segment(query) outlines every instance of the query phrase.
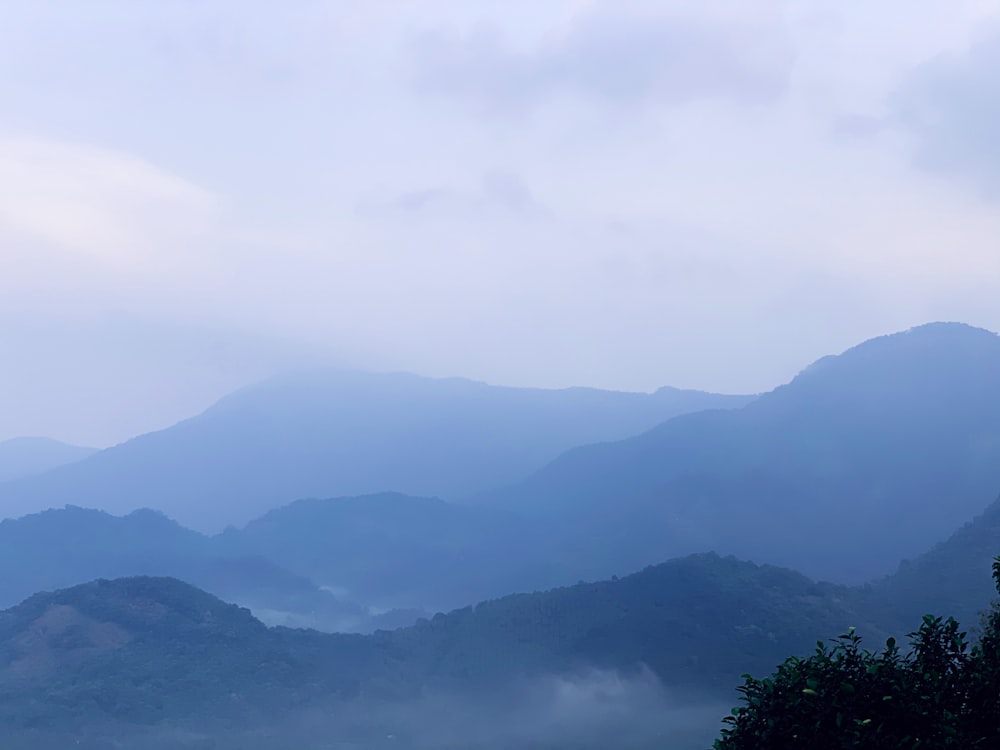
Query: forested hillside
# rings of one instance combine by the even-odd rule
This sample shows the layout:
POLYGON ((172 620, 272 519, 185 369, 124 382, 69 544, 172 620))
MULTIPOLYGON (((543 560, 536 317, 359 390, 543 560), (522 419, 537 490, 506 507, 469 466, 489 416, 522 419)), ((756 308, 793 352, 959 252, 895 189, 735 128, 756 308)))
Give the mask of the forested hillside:
POLYGON ((266 628, 245 611, 172 579, 136 578, 100 581, 33 597, 0 615, 0 719, 7 731, 88 726, 213 725, 263 722, 283 712, 343 704, 387 706, 436 694, 491 700, 542 680, 589 680, 596 674, 680 689, 693 701, 725 701, 741 671, 767 671, 788 651, 808 651, 817 634, 854 625, 878 638, 886 632, 848 589, 813 582, 793 572, 706 554, 669 562, 620 579, 504 598, 446 614, 405 629, 366 636, 325 635, 307 631, 266 628))

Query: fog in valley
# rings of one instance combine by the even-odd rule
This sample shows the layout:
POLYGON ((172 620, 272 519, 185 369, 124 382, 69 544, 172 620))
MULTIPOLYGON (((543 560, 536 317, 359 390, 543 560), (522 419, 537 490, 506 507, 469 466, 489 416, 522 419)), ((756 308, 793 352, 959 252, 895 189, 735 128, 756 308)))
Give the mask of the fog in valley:
MULTIPOLYGON (((708 747, 729 708, 720 703, 670 695, 653 675, 646 674, 628 676, 596 671, 588 674, 542 678, 491 688, 489 695, 472 697, 439 692, 408 701, 359 700, 291 713, 261 728, 163 726, 130 730, 111 739, 81 733, 79 746, 91 750, 110 748, 180 748, 257 749, 290 746, 312 749, 390 748, 553 748, 558 747, 601 748, 613 743, 624 747, 687 750, 708 747)), ((41 731, 12 736, 10 747, 59 748, 59 739, 41 731)))

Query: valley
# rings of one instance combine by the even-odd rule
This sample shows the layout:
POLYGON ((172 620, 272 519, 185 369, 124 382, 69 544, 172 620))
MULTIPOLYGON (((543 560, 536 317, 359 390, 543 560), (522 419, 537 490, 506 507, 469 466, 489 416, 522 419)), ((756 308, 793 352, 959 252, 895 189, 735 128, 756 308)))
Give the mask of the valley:
MULTIPOLYGON (((549 734, 566 739, 587 715, 602 716, 580 746, 636 729, 628 747, 647 747, 672 735, 668 723, 731 704, 740 674, 764 675, 788 654, 807 654, 818 640, 854 628, 873 645, 905 635, 926 612, 951 612, 972 629, 992 596, 987 572, 1000 543, 994 498, 1000 483, 1000 400, 992 373, 1000 372, 1000 347, 996 335, 956 325, 934 325, 871 342, 811 366, 791 383, 741 406, 679 415, 636 437, 574 448, 519 483, 453 501, 394 493, 297 500, 218 533, 195 531, 148 507, 123 514, 69 505, 0 522, 0 646, 0 722, 17 742, 56 742, 66 733, 85 733, 99 748, 109 735, 193 747, 253 747, 279 724, 328 731, 369 748, 382 724, 401 747, 467 746, 450 705, 466 716, 507 711, 535 729, 509 741, 529 748, 549 734), (442 711, 433 728, 415 717, 442 711)), ((685 725, 693 747, 709 743, 723 712, 685 725)), ((178 462, 169 452, 129 471, 130 481, 155 483, 157 468, 178 462)))

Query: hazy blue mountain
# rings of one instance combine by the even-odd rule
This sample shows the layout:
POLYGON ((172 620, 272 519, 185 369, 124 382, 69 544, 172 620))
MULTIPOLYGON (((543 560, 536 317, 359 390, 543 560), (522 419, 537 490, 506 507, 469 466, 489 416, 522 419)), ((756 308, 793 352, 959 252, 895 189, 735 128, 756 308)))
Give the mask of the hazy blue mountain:
POLYGON ((900 560, 928 549, 983 509, 1000 485, 1000 338, 990 332, 958 324, 933 324, 866 342, 838 356, 825 357, 788 383, 739 410, 702 412, 677 417, 638 437, 571 450, 526 481, 481 498, 485 505, 559 519, 564 531, 560 544, 567 558, 590 562, 583 577, 599 577, 693 551, 713 550, 792 567, 814 576, 847 582, 867 580, 891 572, 900 560))
POLYGON ((505 485, 531 473, 572 446, 634 435, 678 414, 708 408, 743 406, 750 398, 665 389, 649 395, 583 389, 549 390, 496 387, 460 379, 438 380, 408 375, 328 371, 276 379, 232 394, 202 414, 163 431, 144 435, 103 451, 77 464, 0 486, 0 512, 9 517, 69 503, 119 512, 151 506, 196 529, 217 530, 228 524, 244 522, 291 499, 394 491, 453 499, 505 485))
POLYGON ((37 474, 84 459, 97 452, 97 449, 72 445, 42 437, 23 437, 0 441, 0 482, 37 474))
MULTIPOLYGON (((401 630, 365 636, 322 635, 315 632, 265 628, 247 613, 178 581, 150 577, 100 581, 33 597, 0 615, 0 727, 8 741, 29 735, 33 728, 73 733, 80 727, 126 736, 124 727, 193 732, 210 726, 217 742, 229 733, 289 720, 283 744, 272 734, 269 745, 243 735, 232 747, 286 747, 294 730, 295 746, 327 747, 332 738, 371 747, 395 737, 397 746, 506 747, 511 726, 582 728, 591 734, 573 747, 607 746, 608 728, 641 730, 642 737, 619 734, 618 746, 652 747, 681 728, 662 724, 682 702, 685 716, 709 703, 697 731, 710 736, 743 671, 765 674, 788 653, 808 652, 816 640, 854 626, 876 638, 886 631, 859 609, 850 589, 813 582, 794 572, 701 554, 663 564, 625 578, 500 599, 449 613, 401 630), (480 735, 439 736, 445 724, 465 721, 454 729, 492 734, 493 743, 480 735)), ((148 737, 129 746, 149 748, 148 737)), ((182 747, 187 733, 168 746, 182 747)))
POLYGON ((1000 498, 981 514, 966 524, 945 541, 911 560, 903 561, 896 572, 871 586, 872 595, 884 602, 886 607, 911 621, 929 612, 943 611, 954 615, 962 624, 972 627, 977 625, 980 613, 986 609, 986 604, 995 593, 992 583, 981 571, 990 569, 994 557, 1000 554, 1000 498))
POLYGON ((379 607, 446 609, 519 590, 549 587, 574 579, 575 566, 571 560, 566 568, 550 548, 555 526, 506 512, 449 503, 436 498, 422 498, 390 493, 367 496, 300 500, 270 512, 239 529, 230 529, 215 539, 218 548, 230 554, 258 554, 303 574, 334 591, 379 607))
POLYGON ((269 622, 301 622, 325 627, 349 629, 364 626, 365 610, 339 600, 303 576, 293 573, 254 553, 227 555, 211 539, 181 526, 157 512, 141 509, 121 518, 96 510, 68 507, 0 522, 0 607, 10 606, 38 591, 58 589, 95 579, 142 575, 169 576, 185 580, 223 598, 251 608, 269 622))
POLYGON ((298 501, 252 522, 244 529, 210 537, 185 528, 160 513, 144 509, 119 517, 100 511, 69 506, 0 522, 0 607, 10 606, 37 591, 58 589, 94 579, 143 575, 168 576, 185 580, 223 598, 251 608, 264 622, 332 631, 360 631, 411 624, 423 613, 458 607, 483 598, 560 583, 568 577, 540 568, 536 551, 547 548, 539 525, 504 513, 389 493, 367 497, 298 501))

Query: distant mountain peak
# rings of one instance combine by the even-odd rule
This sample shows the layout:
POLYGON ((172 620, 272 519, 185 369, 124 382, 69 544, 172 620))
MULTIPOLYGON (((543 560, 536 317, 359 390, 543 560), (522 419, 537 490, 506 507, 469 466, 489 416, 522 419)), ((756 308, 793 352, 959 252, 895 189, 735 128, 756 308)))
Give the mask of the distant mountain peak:
POLYGON ((670 396, 585 389, 553 390, 494 386, 469 380, 428 378, 406 373, 373 373, 328 369, 277 377, 230 394, 202 413, 166 429, 141 436, 102 451, 79 463, 0 484, 0 515, 14 516, 62 504, 68 500, 122 514, 141 505, 158 508, 188 527, 211 533, 243 522, 299 497, 357 496, 392 490, 418 496, 460 500, 517 481, 575 446, 637 435, 678 414, 705 409, 743 406, 751 397, 721 396, 697 392, 677 392, 670 396))
POLYGON ((914 326, 895 335, 913 335, 949 333, 963 332, 970 335, 980 336, 997 337, 998 334, 987 329, 956 321, 934 321, 914 326))
POLYGON ((900 331, 879 336, 866 340, 848 349, 844 354, 852 352, 878 348, 909 347, 919 344, 925 346, 954 344, 972 342, 981 342, 986 344, 997 343, 998 337, 996 333, 986 329, 959 322, 938 321, 922 324, 900 331))
POLYGON ((927 377, 917 366, 946 367, 951 364, 953 368, 971 365, 980 356, 997 356, 1000 352, 1000 336, 989 330, 957 322, 931 322, 902 331, 871 338, 846 350, 841 354, 824 356, 806 368, 789 385, 812 381, 818 377, 842 377, 851 371, 868 376, 880 371, 898 374, 927 377))

